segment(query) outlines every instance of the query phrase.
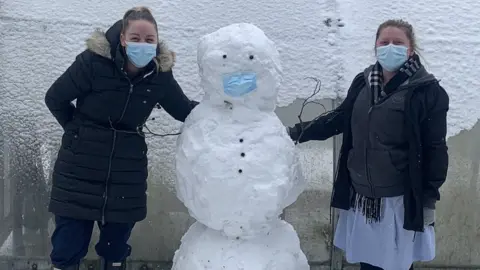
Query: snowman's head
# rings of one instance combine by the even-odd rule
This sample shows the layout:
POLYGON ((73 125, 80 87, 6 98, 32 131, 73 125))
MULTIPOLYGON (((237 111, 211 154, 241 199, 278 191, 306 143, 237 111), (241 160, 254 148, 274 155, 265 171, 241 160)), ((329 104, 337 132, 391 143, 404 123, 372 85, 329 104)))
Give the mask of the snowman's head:
POLYGON ((275 45, 265 34, 262 30, 252 24, 242 23, 225 27, 203 37, 199 43, 197 57, 202 85, 205 91, 205 100, 214 103, 230 103, 234 106, 245 106, 265 111, 274 111, 276 104, 278 91, 281 81, 282 72, 279 53, 275 45))

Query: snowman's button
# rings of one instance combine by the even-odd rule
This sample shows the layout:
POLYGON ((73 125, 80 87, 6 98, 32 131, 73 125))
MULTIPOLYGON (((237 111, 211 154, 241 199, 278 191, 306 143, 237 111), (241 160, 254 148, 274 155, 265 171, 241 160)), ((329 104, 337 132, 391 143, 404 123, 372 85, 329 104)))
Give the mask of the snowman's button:
POLYGON ((242 139, 238 140, 241 142, 239 143, 243 143, 244 140, 242 139))
POLYGON ((241 169, 239 169, 238 172, 241 173, 244 171, 241 169))
POLYGON ((245 157, 245 153, 241 153, 241 157, 245 157))

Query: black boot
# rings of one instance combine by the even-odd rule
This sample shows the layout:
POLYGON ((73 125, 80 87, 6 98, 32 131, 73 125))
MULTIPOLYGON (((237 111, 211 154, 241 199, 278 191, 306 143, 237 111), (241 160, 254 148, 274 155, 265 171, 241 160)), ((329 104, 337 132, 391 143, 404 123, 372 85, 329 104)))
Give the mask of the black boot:
POLYGON ((59 268, 53 267, 53 270, 78 270, 80 269, 80 265, 78 264, 70 266, 67 267, 61 268, 59 268))
POLYGON ((101 270, 126 270, 126 260, 120 262, 116 262, 106 261, 102 259, 102 266, 101 270))

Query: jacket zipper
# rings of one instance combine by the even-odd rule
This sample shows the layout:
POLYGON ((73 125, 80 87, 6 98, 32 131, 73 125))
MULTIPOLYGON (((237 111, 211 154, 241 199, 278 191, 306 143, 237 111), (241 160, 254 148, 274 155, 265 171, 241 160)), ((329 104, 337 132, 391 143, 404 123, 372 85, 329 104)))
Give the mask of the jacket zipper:
MULTIPOLYGON (((121 115, 118 121, 116 122, 119 122, 124 119, 123 118, 126 112, 131 96, 131 95, 133 92, 134 83, 132 82, 126 73, 121 70, 125 77, 128 81, 130 85, 130 88, 128 93, 126 102, 125 102, 123 110, 121 115)), ((153 71, 150 72, 146 74, 139 80, 135 83, 137 84, 147 77, 153 73, 153 71)))
POLYGON ((375 197, 375 190, 373 186, 373 184, 370 178, 369 168, 368 163, 368 152, 370 137, 369 139, 370 127, 370 116, 374 105, 373 105, 369 108, 368 112, 367 125, 367 137, 365 141, 365 148, 364 152, 365 162, 365 168, 367 180, 369 184, 371 193, 372 193, 372 197, 375 197))
POLYGON ((123 118, 125 114, 127 108, 131 97, 132 92, 133 94, 133 89, 134 85, 132 84, 130 80, 129 79, 130 87, 125 104, 121 115, 118 121, 116 122, 119 122, 124 119, 123 118))
MULTIPOLYGON (((367 126, 367 138, 365 141, 364 153, 365 161, 365 168, 368 184, 369 182, 371 192, 373 197, 375 197, 375 189, 371 180, 368 165, 368 153, 367 155, 370 139, 369 135, 370 131, 370 119, 371 113, 374 107, 375 106, 381 104, 386 100, 392 96, 396 91, 393 91, 381 99, 376 103, 371 102, 371 106, 368 111, 367 126)), ((397 88, 397 91, 400 89, 404 89, 401 86, 397 88)))
MULTIPOLYGON (((104 226, 106 222, 105 219, 106 208, 108 200, 108 190, 111 173, 112 162, 115 148, 117 136, 117 131, 113 130, 113 140, 111 151, 109 158, 107 176, 105 182, 105 190, 103 195, 104 203, 103 201, 102 212, 102 223, 104 226)), ((122 113, 117 123, 124 119, 123 118, 126 112, 133 90, 134 85, 130 79, 125 72, 124 73, 122 68, 120 73, 124 74, 130 85, 130 86, 126 101, 123 108, 122 113)), ((137 83, 148 76, 153 73, 153 71, 143 76, 144 77, 137 82, 137 83)))
POLYGON ((107 175, 105 183, 105 189, 103 199, 104 197, 104 201, 102 209, 102 224, 105 225, 105 215, 108 198, 108 192, 109 180, 111 175, 111 171, 113 156, 115 148, 117 132, 114 129, 113 134, 113 139, 112 146, 109 158, 109 161, 107 175))
POLYGON ((370 119, 371 113, 374 107, 384 102, 393 95, 396 91, 395 91, 388 94, 384 97, 380 99, 379 99, 377 103, 372 103, 371 106, 368 111, 367 126, 367 138, 365 142, 365 165, 367 180, 370 186, 370 190, 372 194, 373 197, 375 197, 375 189, 373 184, 370 178, 370 175, 368 165, 368 156, 367 152, 370 145, 370 119))

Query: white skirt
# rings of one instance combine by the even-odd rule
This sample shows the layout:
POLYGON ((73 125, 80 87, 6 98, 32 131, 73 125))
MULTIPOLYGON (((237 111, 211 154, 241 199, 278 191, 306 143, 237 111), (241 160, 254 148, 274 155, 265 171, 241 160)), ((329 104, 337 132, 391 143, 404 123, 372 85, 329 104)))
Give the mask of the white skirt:
POLYGON ((435 255, 435 232, 433 226, 426 226, 424 232, 414 232, 403 229, 404 211, 403 200, 403 196, 398 197, 383 198, 382 203, 382 219, 378 222, 367 223, 366 219, 361 210, 354 211, 351 208, 349 211, 341 210, 334 238, 334 245, 345 252, 347 262, 352 263, 365 263, 382 268, 385 270, 408 270, 414 261, 430 261, 434 259, 435 255))

